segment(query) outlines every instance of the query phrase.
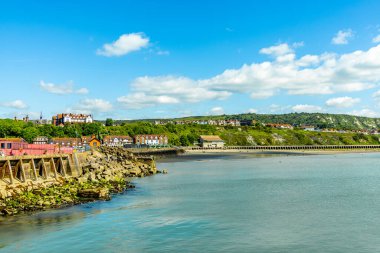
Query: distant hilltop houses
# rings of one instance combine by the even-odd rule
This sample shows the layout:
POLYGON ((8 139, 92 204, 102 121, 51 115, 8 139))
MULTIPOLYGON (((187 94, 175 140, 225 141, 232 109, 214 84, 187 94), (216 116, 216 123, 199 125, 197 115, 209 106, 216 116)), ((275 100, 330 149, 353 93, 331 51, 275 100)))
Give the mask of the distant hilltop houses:
POLYGON ((265 126, 273 128, 282 129, 294 129, 294 127, 292 125, 288 124, 278 124, 268 123, 270 124, 266 124, 265 126))
MULTIPOLYGON (((233 119, 234 120, 187 120, 167 121, 161 121, 159 120, 155 121, 155 125, 159 125, 174 124, 179 125, 192 124, 207 125, 226 126, 240 126, 242 125, 242 121, 233 119)), ((249 125, 247 124, 249 123, 244 121, 243 125, 249 125)))

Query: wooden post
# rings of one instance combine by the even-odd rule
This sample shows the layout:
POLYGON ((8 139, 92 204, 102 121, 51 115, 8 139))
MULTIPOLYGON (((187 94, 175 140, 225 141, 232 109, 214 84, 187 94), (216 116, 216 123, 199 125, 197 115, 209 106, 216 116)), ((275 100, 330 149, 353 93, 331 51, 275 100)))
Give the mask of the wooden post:
POLYGON ((23 179, 23 182, 26 182, 27 178, 26 180, 26 177, 25 171, 24 168, 23 164, 24 166, 22 159, 20 159, 19 162, 19 167, 20 167, 23 179))
POLYGON ((49 176, 47 172, 46 165, 43 157, 40 162, 42 163, 42 166, 45 177, 46 180, 49 176))
POLYGON ((61 164, 62 172, 63 176, 66 177, 66 171, 62 157, 63 156, 60 156, 58 162, 59 163, 61 164))
MULTIPOLYGON (((80 167, 78 158, 76 153, 75 153, 71 155, 73 156, 72 157, 74 164, 75 162, 76 174, 77 176, 81 175, 82 171, 82 169, 80 172, 80 167)), ((72 167, 73 168, 70 163, 70 157, 68 156, 69 165, 72 172, 73 172, 73 171, 72 167)))
POLYGON ((2 171, 0 180, 1 179, 4 179, 7 162, 6 164, 6 161, 2 167, 2 171))
POLYGON ((51 157, 50 160, 50 169, 53 170, 54 174, 54 177, 57 178, 57 173, 56 168, 53 157, 51 157))
POLYGON ((7 160, 7 165, 9 173, 10 180, 10 184, 13 184, 14 182, 13 172, 12 169, 11 165, 10 160, 7 160))
POLYGON ((35 180, 37 181, 38 178, 35 165, 35 164, 33 157, 30 162, 30 164, 34 177, 35 180))

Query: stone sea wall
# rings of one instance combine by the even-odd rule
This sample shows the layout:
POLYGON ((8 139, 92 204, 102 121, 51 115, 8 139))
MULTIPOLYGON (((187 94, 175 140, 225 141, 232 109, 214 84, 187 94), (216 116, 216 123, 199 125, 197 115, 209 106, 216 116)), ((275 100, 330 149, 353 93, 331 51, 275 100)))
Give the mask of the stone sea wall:
POLYGON ((80 164, 78 174, 72 177, 59 177, 53 180, 35 181, 30 181, 18 184, 8 185, 0 189, 0 215, 13 215, 21 212, 63 207, 87 202, 97 200, 109 200, 112 193, 122 192, 129 188, 134 188, 130 181, 136 177, 141 177, 153 175, 162 172, 156 169, 155 160, 151 157, 139 157, 121 148, 100 147, 99 150, 94 150, 87 153, 79 154, 77 158, 80 164))

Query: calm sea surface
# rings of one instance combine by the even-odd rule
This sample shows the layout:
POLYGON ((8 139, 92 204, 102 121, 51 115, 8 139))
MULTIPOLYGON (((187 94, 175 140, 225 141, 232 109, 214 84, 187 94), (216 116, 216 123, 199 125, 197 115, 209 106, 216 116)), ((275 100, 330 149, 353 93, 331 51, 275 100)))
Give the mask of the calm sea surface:
POLYGON ((169 168, 169 175, 158 175, 136 180, 136 189, 125 194, 115 196, 112 201, 92 203, 70 208, 8 218, 0 220, 0 252, 55 252, 264 252, 380 252, 380 154, 346 154, 340 155, 286 156, 195 156, 190 159, 184 158, 159 162, 159 168, 169 168))

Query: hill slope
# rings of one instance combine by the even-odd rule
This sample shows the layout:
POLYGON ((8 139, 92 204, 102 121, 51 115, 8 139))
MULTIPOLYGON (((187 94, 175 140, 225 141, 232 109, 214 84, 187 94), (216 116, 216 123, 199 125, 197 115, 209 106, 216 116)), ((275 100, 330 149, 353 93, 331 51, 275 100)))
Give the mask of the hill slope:
POLYGON ((331 128, 351 130, 362 129, 380 129, 380 118, 372 118, 341 114, 312 113, 300 113, 278 114, 260 114, 249 113, 245 114, 228 115, 212 116, 201 116, 181 118, 181 120, 189 120, 212 119, 228 119, 251 120, 255 120, 259 122, 266 123, 285 123, 295 125, 303 125, 301 124, 313 125, 322 128, 331 128))

